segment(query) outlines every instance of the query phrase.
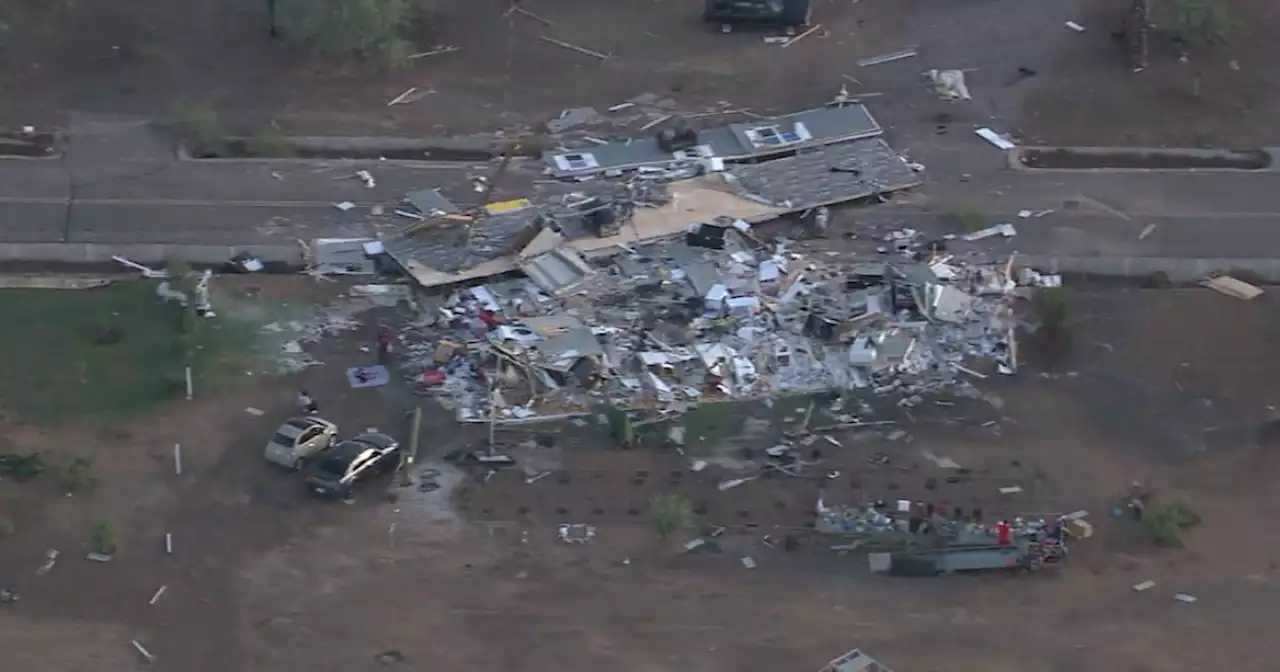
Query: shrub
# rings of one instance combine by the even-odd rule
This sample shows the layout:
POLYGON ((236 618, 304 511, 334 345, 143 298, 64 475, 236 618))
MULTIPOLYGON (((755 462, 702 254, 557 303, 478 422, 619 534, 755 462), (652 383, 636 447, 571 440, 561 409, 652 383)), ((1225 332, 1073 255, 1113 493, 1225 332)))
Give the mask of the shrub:
POLYGON ((692 527, 695 517, 692 506, 688 499, 678 494, 666 494, 656 496, 651 503, 651 511, 655 528, 660 540, 664 541, 671 537, 692 527))
POLYGON ((1032 311, 1042 327, 1054 330, 1060 329, 1065 326, 1070 316, 1071 303, 1068 288, 1060 287, 1046 287, 1038 289, 1032 298, 1032 311))
POLYGON ((285 39, 304 46, 323 57, 360 58, 393 68, 408 63, 414 48, 411 42, 404 39, 405 30, 426 16, 431 6, 430 0, 277 0, 279 23, 285 39))
POLYGON ((297 152, 291 141, 276 128, 272 127, 260 131, 246 141, 245 145, 246 153, 254 157, 271 158, 283 158, 295 156, 297 152))
POLYGON ((92 552, 108 556, 114 555, 119 549, 115 526, 113 521, 109 519, 100 519, 94 523, 91 532, 90 545, 92 552))
POLYGON ((185 146, 189 154, 195 157, 215 157, 226 153, 226 134, 217 110, 208 104, 181 105, 174 113, 173 128, 185 146))
POLYGON ((1147 510, 1143 517, 1143 524, 1157 546, 1171 548, 1182 546, 1182 533, 1200 523, 1202 518, 1191 507, 1181 502, 1175 502, 1165 507, 1152 510, 1147 510))

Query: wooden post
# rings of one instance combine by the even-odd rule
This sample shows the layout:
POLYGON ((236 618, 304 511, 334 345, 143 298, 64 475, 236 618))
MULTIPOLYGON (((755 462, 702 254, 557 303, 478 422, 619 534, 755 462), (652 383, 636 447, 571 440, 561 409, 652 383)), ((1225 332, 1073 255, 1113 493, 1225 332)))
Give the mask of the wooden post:
POLYGON ((185 369, 186 397, 187 400, 193 400, 193 378, 191 366, 186 366, 185 369))
POLYGON ((489 394, 490 414, 488 447, 487 452, 490 457, 494 454, 494 445, 496 441, 496 417, 497 413, 496 396, 496 385, 491 383, 489 394))

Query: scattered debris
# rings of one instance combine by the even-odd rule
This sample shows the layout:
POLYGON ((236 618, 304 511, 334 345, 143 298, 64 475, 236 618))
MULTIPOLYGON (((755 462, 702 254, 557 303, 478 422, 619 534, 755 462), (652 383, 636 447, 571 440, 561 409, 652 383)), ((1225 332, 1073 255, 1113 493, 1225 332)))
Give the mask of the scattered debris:
POLYGON ((114 556, 106 554, 94 552, 91 552, 86 555, 86 559, 92 561, 102 563, 110 562, 114 556))
POLYGON ((57 549, 51 549, 46 552, 46 561, 37 569, 36 573, 38 576, 46 574, 52 570, 60 553, 57 549))
POLYGON ((167 590, 167 585, 161 585, 158 589, 153 595, 149 601, 149 605, 155 605, 160 598, 167 590))
POLYGON ((999 134, 989 128, 983 127, 975 130, 975 134, 982 138, 999 149, 1004 150, 1014 149, 1017 145, 1004 135, 999 134))
POLYGON ((782 48, 787 48, 813 34, 822 28, 821 24, 815 24, 803 32, 788 40, 782 44, 782 48))
POLYGON ((1002 223, 961 236, 962 240, 972 242, 998 235, 1007 238, 1013 237, 1017 235, 1017 231, 1013 225, 1009 223, 1002 223))
POLYGON ((254 416, 261 417, 265 415, 265 411, 254 407, 247 407, 243 410, 247 413, 254 416))
POLYGON ((366 188, 373 188, 376 186, 376 182, 371 173, 367 170, 361 170, 356 172, 354 176, 362 181, 366 188))
MULTIPOLYGON (((407 58, 412 59, 419 59, 441 54, 457 52, 461 48, 454 46, 445 46, 423 52, 412 54, 407 58)), ((409 101, 401 101, 404 102, 411 102, 409 101)))
POLYGON ((1147 590, 1155 586, 1156 582, 1151 580, 1147 580, 1133 585, 1132 588, 1135 592, 1142 592, 1147 590))
POLYGON ((1151 223, 1146 225, 1137 237, 1137 240, 1141 241, 1155 231, 1158 225, 1151 223))
POLYGON ((1023 492, 1023 487, 1014 485, 1016 486, 1000 487, 998 490, 1000 493, 1006 495, 1015 494, 1023 492))
POLYGON ((1073 21, 1066 21, 1065 24, 1067 27, 1077 32, 1085 32, 1085 27, 1073 21))
POLYGON ((1174 599, 1187 604, 1198 602, 1198 598, 1192 595, 1184 593, 1178 593, 1174 595, 1174 599))
POLYGON ((153 663, 156 661, 156 657, 141 644, 136 640, 132 640, 132 645, 145 660, 149 663, 153 663))
POLYGON ((912 48, 857 60, 857 64, 861 67, 868 67, 916 56, 918 51, 912 48))
POLYGON ((930 69, 925 74, 931 82, 936 93, 944 100, 972 100, 966 84, 964 71, 957 69, 940 70, 936 69, 930 69))
POLYGON ((594 539, 596 532, 595 526, 584 524, 559 524, 557 532, 558 538, 565 543, 574 544, 589 543, 594 539))
POLYGON ((1222 294, 1244 300, 1251 300, 1263 294, 1264 290, 1256 286, 1229 276, 1221 275, 1205 279, 1200 284, 1222 294))
POLYGON ((601 117, 594 107, 582 107, 564 110, 557 118, 547 122, 546 126, 548 131, 553 134, 558 134, 578 126, 594 123, 601 117))
POLYGON ((566 49, 602 60, 606 60, 610 58, 610 54, 605 54, 589 49, 566 42, 545 36, 539 36, 541 40, 566 49))
POLYGON ((757 567, 757 563, 752 557, 748 556, 742 556, 740 561, 744 568, 749 569, 753 569, 757 567))
POLYGON ((401 104, 408 104, 418 100, 433 92, 432 90, 421 91, 416 87, 411 87, 389 101, 385 106, 390 107, 401 104))
POLYGON ((116 262, 140 272, 144 278, 151 279, 161 279, 168 278, 168 271, 157 271, 146 266, 129 260, 119 256, 113 256, 112 259, 116 262))
POLYGON ((357 206, 352 201, 341 201, 343 202, 333 203, 333 206, 337 209, 344 212, 349 211, 357 206))

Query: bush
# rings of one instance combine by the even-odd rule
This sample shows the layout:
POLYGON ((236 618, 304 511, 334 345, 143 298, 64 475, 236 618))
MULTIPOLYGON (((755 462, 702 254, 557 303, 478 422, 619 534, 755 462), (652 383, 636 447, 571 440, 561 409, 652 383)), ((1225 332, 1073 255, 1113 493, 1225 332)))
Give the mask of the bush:
POLYGON ((988 226, 988 217, 980 210, 968 206, 958 208, 950 212, 948 216, 961 231, 968 232, 973 232, 978 231, 988 226))
POLYGON ((1146 511, 1143 517, 1143 524, 1157 546, 1169 548, 1182 547, 1182 533, 1200 523, 1202 518, 1191 507, 1181 502, 1175 502, 1163 508, 1146 511))
POLYGON ((321 56, 328 57, 365 59, 392 68, 406 64, 415 47, 403 37, 406 28, 426 17, 431 5, 430 0, 278 0, 279 23, 285 39, 304 46, 321 56))
POLYGON ((1042 327, 1054 330, 1064 327, 1070 315, 1071 303, 1068 291, 1065 287, 1046 287, 1038 289, 1032 298, 1032 311, 1042 327))
POLYGON ((295 156, 297 152, 291 141, 277 129, 273 127, 261 130, 246 141, 245 146, 246 153, 254 157, 271 158, 283 158, 295 156))
POLYGON ((185 146, 189 154, 194 157, 215 157, 226 153, 226 134, 217 111, 211 105, 203 104, 182 105, 174 112, 173 128, 185 146))
POLYGON ((90 548, 93 552, 107 556, 114 555, 119 549, 114 522, 109 519, 100 519, 94 523, 91 532, 90 548))
POLYGON ((90 489, 98 482, 93 474, 90 459, 77 457, 64 469, 62 483, 65 490, 69 493, 79 492, 90 489))
POLYGON ((692 506, 688 499, 678 494, 657 495, 651 502, 651 511, 655 528, 660 540, 664 541, 674 535, 689 529, 694 524, 694 515, 692 506))
POLYGON ((1178 38, 1193 46, 1208 46, 1224 44, 1229 41, 1230 36, 1235 27, 1235 22, 1223 0, 1163 0, 1163 11, 1170 16, 1173 34, 1178 38))

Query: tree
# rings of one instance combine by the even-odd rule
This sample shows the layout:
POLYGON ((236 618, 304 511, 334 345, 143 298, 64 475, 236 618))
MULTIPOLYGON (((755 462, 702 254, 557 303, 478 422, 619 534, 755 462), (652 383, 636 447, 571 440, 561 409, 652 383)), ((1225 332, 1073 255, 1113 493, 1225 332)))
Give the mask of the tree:
POLYGON ((1162 0, 1163 8, 1170 18, 1172 31, 1176 37, 1191 46, 1212 46, 1226 43, 1234 26, 1234 22, 1223 0, 1162 0))
POLYGON ((304 46, 324 57, 367 59, 388 67, 395 67, 406 64, 415 47, 402 34, 416 22, 424 18, 431 6, 431 0, 276 0, 276 20, 285 39, 304 46))
POLYGON ((671 537, 692 527, 695 517, 692 506, 688 499, 678 494, 671 493, 655 496, 651 503, 651 511, 655 527, 660 540, 664 542, 671 537))

